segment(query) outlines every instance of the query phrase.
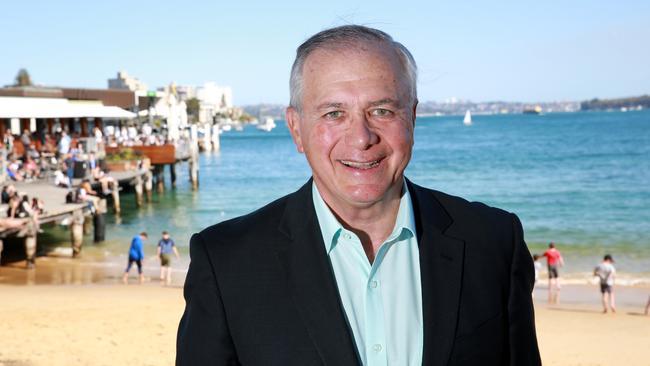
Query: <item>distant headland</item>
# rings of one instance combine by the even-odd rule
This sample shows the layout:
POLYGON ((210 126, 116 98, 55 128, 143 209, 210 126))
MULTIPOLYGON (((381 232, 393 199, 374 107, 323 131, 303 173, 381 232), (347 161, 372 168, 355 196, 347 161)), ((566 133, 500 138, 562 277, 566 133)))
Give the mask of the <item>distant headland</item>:
POLYGON ((650 108, 650 95, 642 95, 644 96, 610 99, 594 99, 582 102, 580 106, 580 110, 612 110, 616 109, 625 110, 650 108))
MULTIPOLYGON (((464 115, 468 109, 473 114, 518 114, 533 110, 539 113, 570 112, 600 110, 617 110, 624 111, 633 110, 650 109, 650 95, 609 99, 594 99, 581 102, 577 101, 533 102, 513 102, 499 101, 477 102, 455 98, 449 98, 442 101, 427 101, 419 103, 417 111, 418 116, 464 115)), ((276 119, 283 119, 286 105, 278 104, 256 104, 241 107, 245 112, 251 115, 257 115, 262 114, 271 116, 276 119)))

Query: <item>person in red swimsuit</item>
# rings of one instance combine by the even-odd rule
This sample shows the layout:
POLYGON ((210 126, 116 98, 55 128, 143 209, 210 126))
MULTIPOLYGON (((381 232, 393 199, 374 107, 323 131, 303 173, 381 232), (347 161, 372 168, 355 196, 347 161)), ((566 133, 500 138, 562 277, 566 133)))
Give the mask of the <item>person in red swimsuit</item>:
POLYGON ((558 268, 564 265, 564 261, 560 252, 555 246, 555 242, 549 242, 549 249, 542 254, 547 258, 548 270, 549 284, 549 288, 548 286, 550 292, 560 289, 559 276, 558 268))

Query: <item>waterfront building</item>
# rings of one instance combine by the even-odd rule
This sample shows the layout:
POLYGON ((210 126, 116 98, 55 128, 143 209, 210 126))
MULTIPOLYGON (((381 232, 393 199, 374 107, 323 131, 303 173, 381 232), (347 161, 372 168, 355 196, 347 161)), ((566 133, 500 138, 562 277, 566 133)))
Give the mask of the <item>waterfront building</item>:
POLYGON ((126 71, 119 71, 116 78, 112 79, 108 79, 108 89, 123 89, 133 91, 147 91, 148 89, 147 85, 138 79, 129 75, 126 71))
POLYGON ((10 130, 12 134, 17 135, 26 130, 39 133, 44 139, 44 134, 53 134, 63 129, 85 136, 96 126, 103 128, 104 121, 124 121, 133 119, 136 115, 127 109, 134 101, 133 95, 121 93, 103 93, 99 90, 62 88, 13 87, 0 89, 0 135, 4 134, 6 130, 10 130))
POLYGON ((180 99, 177 94, 175 84, 169 86, 158 90, 154 92, 147 92, 147 99, 142 100, 141 108, 138 115, 144 117, 148 117, 151 124, 155 124, 155 120, 164 120, 168 138, 173 141, 178 141, 183 133, 188 127, 188 122, 187 107, 185 101, 180 99))
POLYGON ((199 100, 200 106, 198 117, 198 123, 212 123, 216 114, 227 114, 233 109, 232 98, 232 89, 228 86, 220 86, 213 82, 207 82, 200 86, 195 88, 186 86, 178 87, 179 92, 178 95, 181 100, 186 100, 191 98, 195 98, 199 100))

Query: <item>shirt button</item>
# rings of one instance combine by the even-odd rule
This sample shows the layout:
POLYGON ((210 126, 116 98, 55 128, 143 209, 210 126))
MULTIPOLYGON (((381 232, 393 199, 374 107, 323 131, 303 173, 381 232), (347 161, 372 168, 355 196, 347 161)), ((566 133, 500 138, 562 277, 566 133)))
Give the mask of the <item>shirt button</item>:
POLYGON ((382 345, 380 344, 376 344, 374 345, 373 346, 373 350, 378 353, 382 351, 382 345))
POLYGON ((344 233, 343 236, 345 239, 349 240, 351 239, 351 235, 348 233, 344 233))
POLYGON ((369 286, 374 289, 375 288, 379 287, 378 286, 378 281, 373 280, 373 281, 370 282, 369 286))

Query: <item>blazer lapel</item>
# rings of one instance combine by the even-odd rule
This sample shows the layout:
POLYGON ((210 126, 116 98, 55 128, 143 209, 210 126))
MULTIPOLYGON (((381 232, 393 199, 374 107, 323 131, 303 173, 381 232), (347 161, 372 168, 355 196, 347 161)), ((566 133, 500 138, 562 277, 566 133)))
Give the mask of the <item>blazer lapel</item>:
POLYGON ((461 285, 464 257, 464 241, 444 234, 453 224, 453 220, 431 192, 413 184, 407 180, 408 186, 412 196, 420 254, 420 265, 422 292, 423 328, 423 365, 446 365, 449 359, 455 336, 459 307, 461 285))
POLYGON ((355 345, 344 314, 334 276, 325 248, 320 229, 313 205, 311 190, 312 179, 288 200, 279 230, 287 236, 287 241, 276 245, 279 260, 286 271, 289 289, 303 322, 325 365, 352 365, 359 364, 355 345))

